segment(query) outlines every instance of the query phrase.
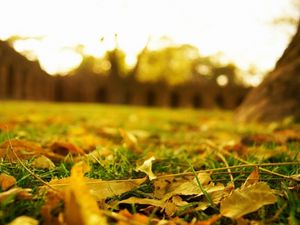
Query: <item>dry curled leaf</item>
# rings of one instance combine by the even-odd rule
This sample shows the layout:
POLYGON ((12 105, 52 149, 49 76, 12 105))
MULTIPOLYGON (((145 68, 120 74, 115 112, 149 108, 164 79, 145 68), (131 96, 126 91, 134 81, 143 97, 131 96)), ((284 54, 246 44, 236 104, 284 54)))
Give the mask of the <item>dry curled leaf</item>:
POLYGON ((12 176, 8 175, 4 173, 1 173, 0 176, 0 186, 2 190, 2 191, 6 191, 7 190, 16 184, 16 179, 12 176))
POLYGON ((50 148, 52 152, 57 154, 65 156, 69 154, 69 153, 77 155, 84 155, 85 153, 82 149, 78 147, 71 143, 62 141, 58 141, 60 142, 55 142, 52 144, 51 144, 50 148))
POLYGON ((144 163, 142 165, 137 167, 136 170, 136 171, 140 171, 146 173, 149 178, 149 180, 152 180, 156 178, 156 177, 152 171, 152 161, 156 160, 154 159, 156 158, 152 156, 152 157, 144 161, 144 163))
POLYGON ((96 200, 90 195, 89 190, 84 180, 84 173, 89 167, 84 163, 81 162, 74 165, 71 171, 70 184, 66 190, 64 190, 64 199, 65 207, 63 217, 64 222, 69 225, 106 225, 107 223, 106 218, 101 212, 98 207, 96 200))
POLYGON ((27 216, 21 216, 19 217, 18 217, 8 224, 9 225, 37 225, 39 224, 38 220, 32 218, 27 216))
POLYGON ((252 185, 239 189, 234 190, 228 197, 223 199, 221 202, 220 210, 222 215, 228 217, 236 219, 241 217, 249 213, 254 212, 263 206, 266 205, 275 203, 277 199, 275 195, 273 190, 269 187, 267 183, 263 182, 259 182, 252 185))
POLYGON ((47 157, 42 155, 43 156, 40 156, 34 159, 31 165, 32 166, 35 168, 44 169, 51 169, 55 168, 55 164, 48 158, 47 157))

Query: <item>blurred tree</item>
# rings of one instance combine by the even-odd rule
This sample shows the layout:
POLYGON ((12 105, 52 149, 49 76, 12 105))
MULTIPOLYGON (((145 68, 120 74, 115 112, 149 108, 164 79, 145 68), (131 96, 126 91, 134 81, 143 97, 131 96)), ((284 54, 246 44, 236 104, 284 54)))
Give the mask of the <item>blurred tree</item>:
POLYGON ((272 121, 281 120, 288 117, 293 117, 297 120, 300 120, 300 46, 300 19, 298 23, 297 31, 293 38, 281 57, 277 62, 273 71, 267 75, 263 82, 256 88, 251 91, 237 111, 237 115, 240 120, 249 121, 247 120, 268 121, 272 121))
POLYGON ((143 49, 143 55, 139 55, 137 63, 139 67, 135 69, 136 76, 141 80, 150 82, 152 81, 163 80, 168 82, 171 84, 176 84, 185 81, 190 78, 191 79, 193 62, 199 57, 198 49, 190 45, 182 45, 178 46, 171 46, 156 50, 143 49))

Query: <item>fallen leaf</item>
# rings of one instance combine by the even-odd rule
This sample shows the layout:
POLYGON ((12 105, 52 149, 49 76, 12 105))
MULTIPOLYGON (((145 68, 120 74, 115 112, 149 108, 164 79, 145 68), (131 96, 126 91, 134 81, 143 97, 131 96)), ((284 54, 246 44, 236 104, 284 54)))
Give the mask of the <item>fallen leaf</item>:
POLYGON ((264 182, 259 182, 252 185, 239 189, 234 190, 228 197, 224 198, 221 202, 220 211, 222 215, 227 217, 234 218, 239 218, 249 213, 254 212, 263 206, 266 205, 275 203, 277 199, 275 195, 273 190, 264 182))
POLYGON ((137 152, 141 152, 141 150, 138 145, 138 141, 136 137, 137 136, 135 136, 131 133, 128 132, 123 129, 121 129, 119 130, 121 135, 123 139, 124 144, 123 142, 124 147, 125 147, 133 151, 137 152))
POLYGON ((61 203, 63 202, 63 199, 61 195, 56 192, 49 190, 46 194, 45 198, 45 202, 42 207, 41 209, 41 213, 43 220, 43 224, 48 225, 58 225, 60 224, 58 216, 58 210, 62 211, 63 208, 61 203), (56 216, 53 212, 57 211, 56 216))
POLYGON ((30 199, 32 198, 32 194, 30 192, 33 190, 29 189, 25 189, 17 187, 18 188, 14 188, 7 190, 9 191, 1 192, 0 195, 0 203, 5 201, 9 198, 26 199, 30 199))
POLYGON ((221 217, 222 219, 222 215, 220 214, 216 214, 214 215, 208 219, 203 221, 198 221, 192 225, 211 225, 218 221, 221 217))
MULTIPOLYGON (((146 181, 146 178, 135 179, 121 180, 115 180, 107 181, 96 179, 94 179, 85 177, 84 176, 83 181, 87 187, 91 195, 95 197, 98 200, 106 199, 106 198, 120 195, 133 189, 137 187, 146 181)), ((72 178, 68 177, 66 178, 53 180, 48 183, 50 186, 56 189, 60 189, 62 190, 67 188, 72 185, 71 184, 71 179, 72 178)))
POLYGON ((140 171, 146 173, 149 178, 149 180, 152 180, 156 178, 156 177, 152 171, 152 161, 156 160, 154 159, 156 158, 152 156, 152 157, 144 161, 144 163, 142 165, 137 167, 136 170, 136 171, 140 171))
POLYGON ((48 158, 47 157, 42 155, 43 156, 40 156, 36 158, 32 161, 31 166, 35 167, 33 168, 46 169, 51 169, 55 168, 55 164, 48 158))
POLYGON ((8 175, 4 173, 1 173, 0 176, 0 186, 2 190, 2 191, 6 191, 7 190, 16 184, 16 179, 12 176, 8 175))
POLYGON ((35 143, 23 140, 17 140, 13 139, 15 140, 10 140, 5 142, 0 145, 0 159, 8 159, 11 161, 15 161, 17 160, 14 154, 11 149, 11 146, 19 158, 24 159, 29 159, 33 157, 34 156, 40 155, 45 153, 45 152, 40 146, 35 143))
POLYGON ((254 146, 252 145, 259 146, 260 146, 264 144, 276 144, 281 145, 283 143, 282 140, 278 140, 278 139, 271 135, 263 134, 256 134, 252 135, 246 136, 241 139, 241 144, 248 146, 254 146))
POLYGON ((18 217, 8 224, 9 225, 37 225, 39 224, 38 220, 35 219, 27 216, 21 216, 19 217, 18 217))
MULTIPOLYGON (((176 184, 175 182, 171 183, 168 192, 164 195, 163 199, 168 199, 173 196, 176 195, 203 195, 203 193, 198 185, 196 178, 192 180, 183 182, 184 183, 176 184)), ((224 190, 225 188, 223 184, 219 183, 215 185, 211 180, 210 175, 207 173, 198 173, 198 178, 202 185, 204 189, 207 193, 211 193, 224 190)))
POLYGON ((14 121, 7 121, 5 122, 1 122, 0 125, 0 132, 7 132, 13 130, 16 125, 16 122, 14 121))
POLYGON ((231 153, 236 153, 240 156, 244 156, 247 155, 248 151, 248 149, 245 145, 238 143, 239 144, 232 145, 228 145, 224 146, 224 150, 225 150, 231 153))
POLYGON ((96 200, 90 195, 89 190, 84 180, 84 173, 89 169, 86 163, 81 162, 74 165, 71 170, 70 184, 66 190, 64 190, 64 212, 63 216, 64 222, 69 225, 106 225, 107 223, 106 218, 101 212, 98 207, 96 200))
POLYGON ((154 197, 160 199, 162 199, 167 192, 168 192, 168 188, 169 188, 174 179, 174 177, 171 177, 162 179, 161 178, 154 180, 154 197))
POLYGON ((169 200, 165 202, 163 209, 165 213, 168 217, 172 217, 170 216, 174 215, 174 213, 178 211, 178 206, 171 200, 169 200))
POLYGON ((130 197, 130 198, 123 200, 120 201, 116 204, 123 204, 121 203, 130 204, 137 204, 146 205, 150 205, 158 207, 163 207, 164 203, 163 201, 155 199, 144 198, 130 197))
POLYGON ((118 214, 120 219, 119 220, 117 223, 117 225, 146 225, 150 224, 149 222, 149 218, 146 216, 138 213, 134 214, 132 214, 127 210, 126 209, 121 211, 118 214))
POLYGON ((284 143, 296 142, 300 142, 300 132, 299 130, 289 129, 285 129, 283 130, 278 130, 274 132, 275 137, 280 140, 284 143))
POLYGON ((257 166, 254 171, 252 171, 250 175, 249 175, 244 183, 241 188, 244 188, 254 184, 258 182, 259 182, 260 177, 259 174, 259 170, 257 166))
POLYGON ((54 142, 50 147, 51 151, 57 154, 65 156, 69 154, 69 153, 74 154, 84 155, 85 153, 82 149, 78 147, 71 143, 67 142, 60 141, 58 142, 54 142))

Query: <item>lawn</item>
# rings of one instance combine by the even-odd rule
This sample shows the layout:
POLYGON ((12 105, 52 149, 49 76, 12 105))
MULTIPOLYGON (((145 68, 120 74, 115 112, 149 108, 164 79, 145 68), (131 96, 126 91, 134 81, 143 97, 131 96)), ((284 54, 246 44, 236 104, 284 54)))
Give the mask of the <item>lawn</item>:
POLYGON ((232 112, 215 110, 211 111, 184 109, 165 109, 88 104, 64 104, 21 102, 0 102, 0 224, 83 224, 117 224, 121 225, 138 224, 184 224, 300 224, 300 196, 299 192, 300 170, 300 126, 291 119, 287 119, 280 123, 264 124, 243 124, 236 121, 232 112))

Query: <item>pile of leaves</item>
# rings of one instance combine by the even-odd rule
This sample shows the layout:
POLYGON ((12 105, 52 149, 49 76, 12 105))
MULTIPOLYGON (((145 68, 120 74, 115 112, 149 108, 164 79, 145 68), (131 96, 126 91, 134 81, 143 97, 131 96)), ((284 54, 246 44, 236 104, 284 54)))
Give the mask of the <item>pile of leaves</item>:
POLYGON ((16 103, 4 102, 0 115, 0 224, 54 224, 74 225, 108 224, 129 225, 164 224, 177 225, 242 224, 299 224, 300 206, 299 184, 300 180, 300 126, 292 121, 286 121, 276 124, 237 124, 233 120, 230 112, 129 108, 116 106, 38 104, 26 103, 16 103))

